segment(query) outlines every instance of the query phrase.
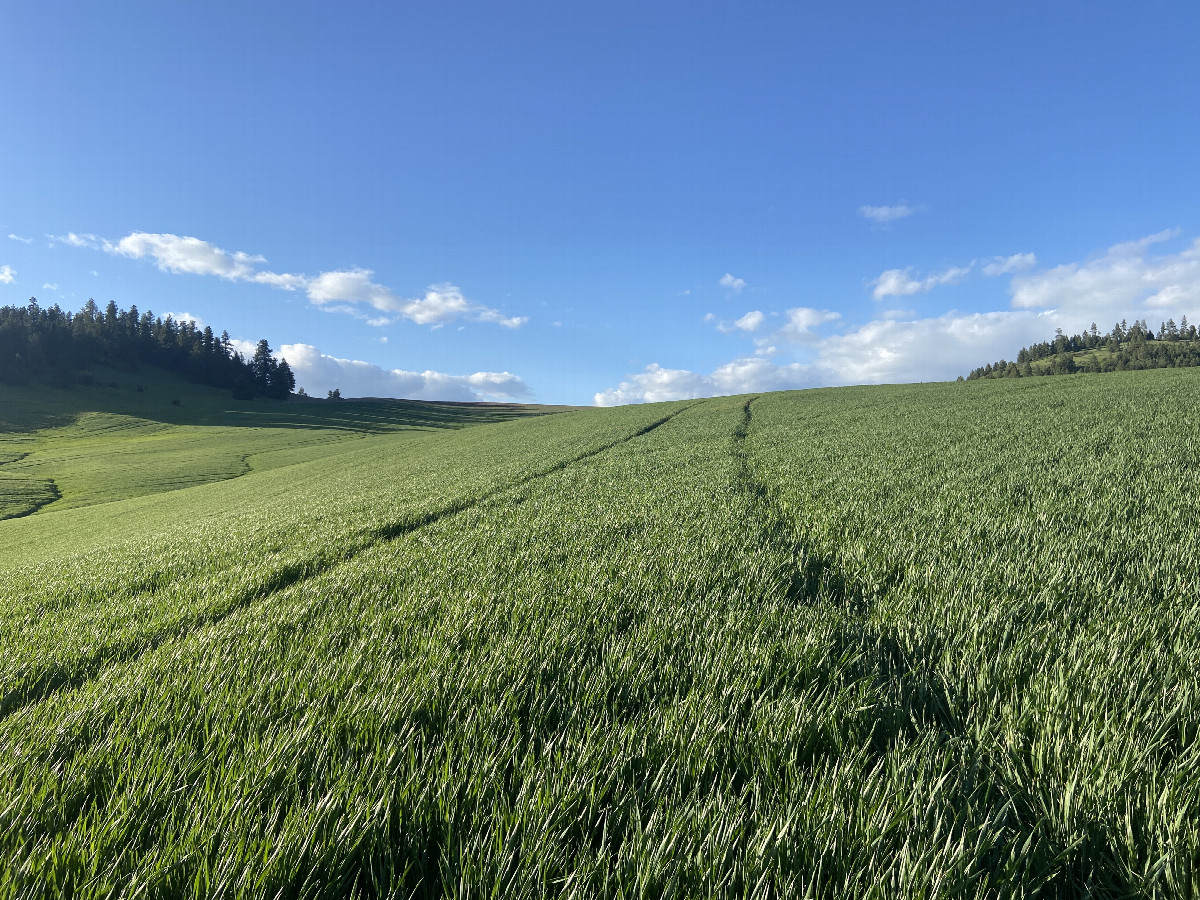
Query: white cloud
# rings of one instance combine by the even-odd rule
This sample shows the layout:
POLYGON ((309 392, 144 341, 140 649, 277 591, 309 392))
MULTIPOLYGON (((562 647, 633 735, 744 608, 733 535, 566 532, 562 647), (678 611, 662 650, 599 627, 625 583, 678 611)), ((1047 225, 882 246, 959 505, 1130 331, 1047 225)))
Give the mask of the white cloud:
POLYGON ((398 312, 401 300, 387 288, 371 281, 372 271, 357 268, 352 270, 324 272, 313 278, 307 285, 307 293, 310 300, 319 305, 334 302, 363 303, 385 312, 398 312))
POLYGON ((719 285, 728 289, 735 293, 739 293, 746 287, 746 283, 743 279, 738 278, 727 272, 719 280, 719 285))
POLYGON ((264 284, 287 291, 292 291, 307 287, 309 280, 306 276, 297 274, 279 273, 268 271, 258 271, 247 279, 255 283, 264 284))
POLYGON ((938 317, 904 321, 892 319, 874 320, 851 332, 826 338, 818 346, 814 364, 824 384, 884 383, 951 380, 976 367, 1001 358, 1014 358, 1021 347, 1051 337, 1058 320, 1030 313, 1007 310, 963 315, 951 312, 938 317))
POLYGON ((114 245, 106 243, 104 250, 134 259, 149 257, 154 260, 160 270, 178 274, 214 275, 229 280, 248 280, 253 276, 256 266, 266 261, 264 257, 238 252, 228 252, 196 237, 135 232, 123 238, 114 245))
POLYGON ((253 357, 256 351, 257 346, 257 342, 233 338, 229 342, 232 350, 236 353, 240 353, 244 358, 249 359, 253 357))
POLYGON ((733 323, 736 328, 749 332, 755 331, 762 323, 765 317, 761 311, 755 310, 747 313, 738 319, 733 323))
POLYGON ((433 371, 413 372, 397 369, 388 370, 367 362, 337 358, 321 353, 317 347, 306 344, 284 344, 275 355, 287 360, 296 377, 296 383, 313 396, 324 396, 329 389, 338 388, 344 397, 359 396, 394 397, 425 400, 468 401, 493 400, 512 401, 530 397, 529 388, 519 377, 507 372, 478 372, 468 375, 451 375, 433 371))
POLYGON ((879 300, 889 296, 902 296, 926 292, 936 286, 955 283, 971 272, 974 262, 966 266, 951 267, 941 272, 930 275, 924 278, 915 278, 911 276, 912 268, 886 270, 872 283, 874 287, 873 298, 879 300))
POLYGON ((1200 308, 1200 239, 1176 253, 1153 256, 1147 253, 1152 246, 1175 236, 1175 232, 1167 231, 1132 242, 1116 244, 1094 259, 1060 265, 1045 271, 1016 277, 1012 280, 1012 303, 1018 309, 1055 309, 1078 321, 1084 319, 1107 323, 1118 319, 1140 317, 1146 313, 1161 313, 1173 310, 1186 314, 1200 308))
MULTIPOLYGON (((510 328, 516 328, 528 321, 527 317, 506 317, 500 311, 469 301, 458 287, 449 283, 430 285, 423 298, 407 299, 400 297, 389 289, 372 281, 372 271, 364 269, 353 269, 345 271, 325 272, 312 279, 307 287, 308 296, 315 304, 338 303, 360 303, 368 305, 381 312, 394 314, 422 325, 439 326, 461 318, 474 321, 495 323, 510 328)), ((395 320, 387 317, 379 317, 368 320, 370 324, 389 325, 395 320)))
POLYGON ((1159 308, 1177 308, 1190 298, 1182 285, 1172 284, 1145 299, 1145 306, 1159 308))
POLYGON ((651 364, 642 372, 631 376, 617 387, 596 393, 593 402, 599 406, 613 406, 631 403, 654 402, 798 388, 811 386, 809 367, 801 364, 778 365, 760 356, 736 359, 719 367, 707 376, 684 369, 666 369, 657 364, 651 364))
POLYGON ((43 283, 42 287, 44 290, 59 291, 59 285, 55 283, 50 283, 46 282, 48 283, 43 283))
MULTIPOLYGON (((1200 239, 1175 253, 1152 256, 1149 249, 1177 235, 1171 230, 1114 246, 1091 260, 1064 264, 1042 272, 1014 275, 1011 283, 1012 309, 972 314, 946 313, 934 318, 874 320, 849 333, 826 338, 819 343, 813 363, 823 384, 924 381, 953 378, 985 363, 1014 358, 1021 347, 1051 338, 1057 327, 1069 334, 1081 332, 1096 321, 1105 332, 1118 320, 1154 317, 1152 328, 1162 319, 1200 312, 1200 239)), ((1004 271, 1016 271, 1037 264, 1033 253, 993 259, 1004 271)))
POLYGON ((9 265, 0 266, 0 283, 8 284, 12 284, 14 280, 14 276, 18 273, 9 265))
MULTIPOLYGON (((209 324, 201 318, 185 311, 186 312, 172 312, 164 313, 162 317, 165 320, 168 316, 176 322, 191 321, 198 329, 202 330, 209 324)), ((251 346, 251 356, 253 353, 253 346, 251 346)))
POLYGON ((1036 254, 1031 253, 1020 253, 1005 257, 996 257, 982 267, 982 272, 986 277, 995 277, 1017 271, 1032 268, 1037 263, 1036 254))
MULTIPOLYGON (((721 321, 716 326, 717 330, 725 334, 729 334, 739 330, 747 332, 753 332, 760 326, 765 319, 765 315, 761 311, 753 310, 732 322, 721 321)), ((711 313, 706 315, 704 322, 714 321, 716 317, 711 313)))
POLYGON ((528 321, 526 317, 506 317, 499 311, 468 301, 457 286, 449 283, 430 285, 423 298, 405 301, 401 310, 406 317, 419 324, 439 325, 460 318, 467 318, 475 321, 496 323, 509 328, 516 328, 528 321))
POLYGON ((79 234, 71 232, 65 235, 46 235, 51 244, 60 243, 79 248, 98 249, 106 248, 112 245, 93 234, 79 234))
POLYGON ((879 224, 885 224, 912 215, 918 210, 904 202, 894 205, 885 205, 877 206, 863 205, 858 208, 859 215, 879 224))
MULTIPOLYGON (((595 405, 605 406, 833 385, 950 380, 982 364, 1015 355, 1018 348, 1052 335, 1057 319, 1020 310, 967 315, 950 314, 912 321, 875 320, 853 331, 820 339, 808 345, 809 358, 780 365, 768 358, 776 347, 761 348, 759 356, 735 359, 706 375, 682 369, 667 369, 655 364, 621 382, 619 386, 595 394, 595 405)), ((801 329, 795 332, 802 340, 813 341, 811 334, 801 329)), ((815 311, 805 310, 797 317, 802 324, 815 311)), ((786 336, 786 327, 776 336, 786 336)))
POLYGON ((7 237, 12 240, 27 244, 31 244, 33 242, 33 238, 29 238, 20 236, 14 233, 9 233, 7 237))
POLYGON ((326 310, 349 313, 377 326, 391 324, 402 318, 434 328, 458 319, 498 324, 508 328, 516 328, 528 321, 527 317, 507 316, 499 310, 468 300, 455 285, 447 283, 431 285, 423 297, 412 299, 402 297, 387 287, 374 282, 372 270, 361 268, 323 272, 315 276, 293 273, 280 273, 260 268, 267 261, 263 256, 225 250, 199 238, 165 233, 134 232, 114 243, 91 234, 71 234, 50 237, 51 241, 77 247, 96 249, 133 259, 151 258, 162 272, 214 276, 228 280, 260 284, 288 291, 303 290, 314 304, 326 310), (387 315, 371 317, 360 312, 355 305, 364 305, 387 315))
POLYGON ((778 335, 772 335, 772 340, 781 335, 784 339, 797 343, 803 343, 813 340, 815 336, 813 329, 827 323, 835 321, 841 318, 840 313, 828 310, 821 310, 805 307, 797 307, 786 311, 787 321, 778 335))
MULTIPOLYGON (((808 386, 950 380, 988 362, 1014 358, 1022 347, 1051 338, 1057 327, 1069 334, 1082 332, 1095 320, 1106 332, 1117 319, 1147 318, 1153 328, 1161 319, 1200 316, 1200 239, 1175 253, 1149 256, 1150 248, 1176 235, 1166 232, 1114 246, 1091 260, 1061 265, 1044 272, 1012 276, 1012 308, 980 313, 947 312, 939 316, 914 319, 911 311, 888 310, 875 319, 846 332, 822 337, 812 332, 815 327, 839 319, 838 313, 801 307, 787 311, 787 324, 759 341, 758 356, 734 360, 708 374, 652 365, 593 398, 598 405, 677 399, 808 386), (799 357, 789 364, 777 364, 768 359, 782 347, 799 357)), ((974 263, 922 279, 913 278, 906 270, 892 270, 898 294, 913 293, 963 277, 974 263)), ((992 259, 992 263, 1013 272, 1037 264, 1032 253, 992 259)))

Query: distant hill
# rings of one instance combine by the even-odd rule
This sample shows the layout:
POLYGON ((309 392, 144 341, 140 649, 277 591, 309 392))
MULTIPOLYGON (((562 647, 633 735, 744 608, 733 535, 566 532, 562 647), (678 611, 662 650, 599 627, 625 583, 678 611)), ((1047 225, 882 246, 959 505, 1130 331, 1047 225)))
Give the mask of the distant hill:
POLYGON ((445 403, 393 399, 317 400, 232 399, 227 390, 191 382, 184 376, 148 366, 122 370, 98 365, 87 370, 88 380, 56 385, 45 379, 31 379, 20 385, 0 383, 0 520, 148 495, 223 480, 316 457, 328 458, 339 445, 361 445, 366 436, 414 437, 558 411, 564 408, 513 404, 445 403))
POLYGON ((157 317, 151 312, 140 313, 135 305, 124 311, 110 301, 103 311, 91 298, 77 313, 65 312, 56 305, 43 309, 33 297, 25 307, 0 306, 0 381, 19 385, 33 378, 47 378, 62 388, 76 382, 89 385, 93 376, 86 370, 94 364, 129 370, 144 364, 185 376, 195 383, 230 389, 238 399, 253 399, 256 395, 284 399, 295 390, 295 379, 286 360, 276 360, 266 339, 259 341, 252 357, 247 359, 234 349, 227 331, 217 337, 210 326, 200 329, 194 321, 157 317))
MULTIPOLYGON (((1194 897, 1200 857, 1200 596, 1196 576, 1200 511, 1200 368, 964 386, 944 383, 846 387, 590 409, 464 428, 364 434, 328 429, 170 425, 93 412, 64 428, 0 435, 11 513, 0 529, 0 883, 2 897, 150 895, 170 897, 697 896, 1194 897)), ((118 387, 73 388, 69 396, 146 403, 145 410, 333 411, 350 403, 279 401, 229 404, 228 392, 140 394, 114 374, 118 387)))
POLYGON ((1002 359, 970 371, 966 379, 1021 377, 1096 372, 1190 367, 1200 365, 1200 344, 1196 326, 1188 323, 1186 315, 1178 326, 1172 319, 1162 324, 1156 334, 1142 319, 1130 326, 1123 320, 1107 334, 1101 334, 1094 322, 1087 332, 1068 337, 1058 330, 1053 340, 1022 348, 1014 361, 1002 359))
POLYGON ((83 380, 64 381, 49 375, 15 384, 0 381, 0 434, 67 425, 84 413, 110 413, 176 425, 258 427, 332 428, 356 431, 380 432, 414 428, 453 428, 562 411, 571 407, 494 403, 469 403, 379 398, 319 400, 294 396, 282 401, 268 398, 238 399, 220 387, 195 383, 185 376, 146 364, 122 369, 101 365, 82 370, 83 380))

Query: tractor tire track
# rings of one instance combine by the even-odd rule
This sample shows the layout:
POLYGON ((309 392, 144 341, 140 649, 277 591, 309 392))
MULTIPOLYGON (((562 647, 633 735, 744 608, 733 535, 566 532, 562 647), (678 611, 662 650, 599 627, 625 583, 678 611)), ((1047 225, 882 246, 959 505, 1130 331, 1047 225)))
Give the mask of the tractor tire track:
POLYGON ((929 661, 938 655, 936 635, 924 645, 914 645, 911 638, 901 640, 892 628, 871 619, 880 591, 898 587, 903 575, 896 574, 870 589, 846 577, 833 559, 821 555, 804 537, 802 529, 768 484, 756 475, 745 444, 752 424, 754 396, 744 404, 742 418, 733 433, 733 453, 738 481, 747 498, 762 540, 788 561, 783 600, 793 606, 830 604, 844 617, 835 634, 835 656, 855 660, 843 675, 851 681, 869 682, 888 698, 878 706, 879 728, 872 734, 871 749, 882 754, 898 733, 911 735, 932 725, 945 734, 962 735, 964 726, 958 710, 960 706, 929 661))
POLYGON ((734 430, 732 452, 735 462, 735 475, 739 487, 746 496, 762 542, 773 547, 782 556, 790 560, 785 591, 787 601, 796 605, 812 605, 822 596, 832 599, 839 605, 860 613, 865 609, 863 597, 841 575, 832 561, 821 557, 803 539, 792 517, 779 501, 770 487, 757 476, 751 463, 746 445, 753 417, 752 406, 759 399, 756 395, 745 402, 741 419, 734 430))
POLYGON ((55 481, 50 478, 38 478, 37 480, 44 482, 49 486, 50 494, 49 498, 41 502, 37 502, 28 509, 0 517, 0 521, 5 521, 27 517, 32 515, 44 509, 57 501, 62 499, 62 494, 55 481))
POLYGON ((400 539, 421 529, 489 502, 501 496, 651 433, 697 404, 691 403, 664 416, 628 435, 561 461, 542 470, 494 489, 452 502, 435 510, 406 517, 371 530, 365 540, 341 553, 298 561, 281 566, 263 580, 234 594, 225 602, 191 616, 182 617, 124 643, 108 646, 72 660, 66 665, 50 665, 37 672, 14 673, 0 689, 0 721, 23 708, 40 702, 59 692, 73 690, 95 679, 112 667, 131 661, 168 643, 181 640, 201 628, 216 625, 232 615, 294 585, 313 579, 377 546, 400 539))

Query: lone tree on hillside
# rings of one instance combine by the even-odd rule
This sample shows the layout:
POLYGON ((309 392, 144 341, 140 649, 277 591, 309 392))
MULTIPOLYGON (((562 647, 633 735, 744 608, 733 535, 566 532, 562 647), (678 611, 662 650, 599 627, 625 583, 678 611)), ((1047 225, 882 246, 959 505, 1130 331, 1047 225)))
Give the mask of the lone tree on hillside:
POLYGON ((295 378, 286 360, 276 360, 267 340, 263 339, 258 342, 255 353, 249 365, 255 382, 256 393, 278 399, 283 399, 290 395, 295 387, 295 378))

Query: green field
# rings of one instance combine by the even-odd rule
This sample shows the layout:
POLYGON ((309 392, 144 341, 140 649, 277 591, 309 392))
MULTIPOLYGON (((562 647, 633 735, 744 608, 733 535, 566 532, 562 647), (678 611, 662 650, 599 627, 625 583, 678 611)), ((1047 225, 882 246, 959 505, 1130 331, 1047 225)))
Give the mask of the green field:
POLYGON ((1200 369, 819 390, 537 415, 517 407, 243 403, 180 388, 7 389, 0 396, 0 511, 0 580, 0 897, 217 896, 1192 897, 1200 888, 1200 369))
POLYGON ((314 459, 328 458, 338 444, 382 433, 412 436, 555 411, 559 408, 495 404, 432 403, 397 400, 301 401, 233 401, 225 391, 190 384, 174 375, 146 368, 133 374, 101 369, 94 385, 60 389, 45 385, 29 388, 0 384, 0 520, 30 515, 52 503, 54 511, 170 491, 314 459))

